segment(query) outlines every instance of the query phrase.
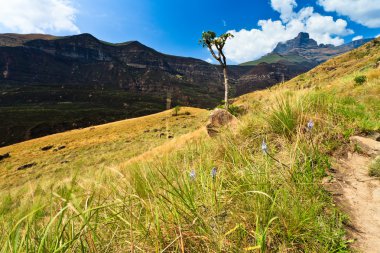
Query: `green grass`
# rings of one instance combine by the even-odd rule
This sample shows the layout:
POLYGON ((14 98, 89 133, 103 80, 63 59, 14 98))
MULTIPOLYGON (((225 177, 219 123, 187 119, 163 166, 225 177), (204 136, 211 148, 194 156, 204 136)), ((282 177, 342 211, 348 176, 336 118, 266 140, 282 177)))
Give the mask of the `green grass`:
POLYGON ((380 179, 380 158, 376 158, 378 159, 374 160, 370 167, 369 174, 370 176, 375 177, 379 177, 380 179))
POLYGON ((268 122, 271 128, 274 133, 283 135, 289 138, 296 133, 297 127, 301 122, 301 115, 302 113, 300 108, 296 101, 291 101, 295 99, 288 97, 284 98, 280 98, 277 102, 271 113, 269 119, 268 117, 268 122))
POLYGON ((277 63, 281 61, 286 61, 292 63, 299 63, 303 62, 308 61, 308 60, 298 55, 280 55, 275 53, 271 53, 264 56, 259 59, 254 61, 250 61, 245 63, 239 64, 242 66, 250 66, 257 65, 264 62, 267 63, 271 64, 272 63, 277 63))

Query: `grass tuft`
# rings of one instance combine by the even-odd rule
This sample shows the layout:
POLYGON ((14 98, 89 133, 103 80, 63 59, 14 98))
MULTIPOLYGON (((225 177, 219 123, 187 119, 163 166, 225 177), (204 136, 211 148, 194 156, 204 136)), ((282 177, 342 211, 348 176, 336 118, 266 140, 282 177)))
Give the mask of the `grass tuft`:
POLYGON ((380 179, 380 158, 376 158, 378 159, 375 159, 372 163, 370 167, 369 174, 370 176, 375 177, 379 177, 380 179))

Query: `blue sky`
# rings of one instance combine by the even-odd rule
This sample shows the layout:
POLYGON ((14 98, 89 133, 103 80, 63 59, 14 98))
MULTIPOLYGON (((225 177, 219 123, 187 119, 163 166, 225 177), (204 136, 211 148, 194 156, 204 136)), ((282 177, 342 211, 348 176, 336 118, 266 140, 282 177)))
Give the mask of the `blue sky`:
POLYGON ((301 31, 309 32, 319 43, 330 43, 338 45, 350 41, 356 36, 374 37, 380 34, 380 0, 232 0, 202 0, 85 0, 16 0, 12 2, 2 3, 6 7, 0 10, 0 32, 33 33, 37 32, 64 35, 79 33, 90 33, 102 40, 113 42, 122 42, 132 40, 137 40, 163 53, 200 58, 205 60, 211 57, 208 52, 199 45, 198 41, 202 31, 213 30, 219 33, 231 31, 235 36, 226 49, 231 63, 237 63, 256 58, 271 51, 278 42, 292 38, 301 31), (16 6, 25 1, 20 11, 16 6))

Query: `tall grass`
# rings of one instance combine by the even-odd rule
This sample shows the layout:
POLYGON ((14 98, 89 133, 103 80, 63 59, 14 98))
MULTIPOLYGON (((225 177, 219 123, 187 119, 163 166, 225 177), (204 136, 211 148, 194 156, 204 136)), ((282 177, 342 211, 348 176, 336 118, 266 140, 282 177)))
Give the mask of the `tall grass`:
POLYGON ((287 138, 291 138, 295 134, 301 120, 302 112, 300 105, 298 101, 294 101, 294 97, 287 96, 277 99, 276 106, 272 110, 270 117, 268 117, 268 122, 273 132, 282 135, 286 136, 287 138))
MULTIPOLYGON (((51 182, 13 192, 1 198, 0 209, 0 252, 233 252, 349 252, 343 226, 346 216, 337 210, 330 196, 321 185, 321 180, 331 166, 330 154, 338 147, 348 141, 348 137, 354 133, 379 130, 378 75, 372 71, 365 86, 353 87, 351 72, 369 67, 366 59, 375 59, 373 52, 366 57, 359 60, 348 59, 349 55, 343 56, 340 63, 343 67, 336 71, 327 71, 329 62, 302 76, 303 81, 296 79, 287 86, 253 94, 255 99, 243 98, 252 105, 249 113, 241 117, 241 124, 237 132, 224 131, 218 138, 199 138, 182 149, 147 160, 119 166, 108 161, 110 166, 95 170, 84 170, 79 166, 72 169, 81 172, 75 177, 59 178, 60 182, 51 182), (317 87, 306 90, 300 89, 304 81, 311 85, 318 82, 317 87), (309 119, 316 123, 312 129, 305 127, 309 119), (264 139, 268 147, 267 152, 262 152, 261 145, 264 139), (216 173, 211 174, 212 168, 217 168, 216 173), (338 79, 333 75, 342 75, 338 79)), ((378 46, 372 50, 378 52, 378 46)))
MULTIPOLYGON (((309 134, 298 131, 291 132, 294 138, 290 139, 287 130, 278 136, 272 125, 263 128, 262 134, 247 123, 236 133, 226 133, 215 139, 203 139, 183 150, 170 154, 159 160, 134 164, 124 170, 105 171, 99 178, 95 178, 90 189, 83 181, 75 179, 67 186, 54 190, 50 195, 51 200, 37 206, 18 220, 2 221, 5 232, 0 242, 3 252, 191 252, 238 252, 249 251, 272 252, 344 252, 348 249, 343 237, 342 221, 344 217, 333 208, 331 197, 319 186, 319 181, 324 175, 325 168, 329 166, 329 158, 312 147, 309 134), (261 138, 265 138, 275 161, 260 150, 261 138), (211 176, 212 167, 217 167, 216 177, 211 176), (195 178, 188 175, 191 170, 195 170, 195 178)), ((279 107, 269 115, 260 114, 264 121, 276 114, 280 115, 283 108, 279 107)), ((303 128, 297 119, 291 129, 303 128)), ((247 116, 246 121, 255 120, 252 114, 247 116)), ((5 213, 3 217, 11 217, 5 213)))

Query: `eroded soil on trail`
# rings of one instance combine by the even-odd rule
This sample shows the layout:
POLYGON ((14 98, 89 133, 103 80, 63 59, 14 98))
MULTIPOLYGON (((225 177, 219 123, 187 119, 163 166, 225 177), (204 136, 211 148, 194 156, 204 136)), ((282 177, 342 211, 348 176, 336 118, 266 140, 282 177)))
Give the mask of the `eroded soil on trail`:
POLYGON ((365 253, 380 253, 380 179, 368 176, 370 163, 380 154, 380 142, 373 139, 356 136, 351 138, 351 142, 357 152, 346 152, 344 156, 337 157, 333 167, 334 173, 330 175, 330 180, 326 180, 325 187, 332 193, 337 204, 343 211, 349 215, 350 221, 347 225, 348 236, 353 240, 352 249, 365 253))

